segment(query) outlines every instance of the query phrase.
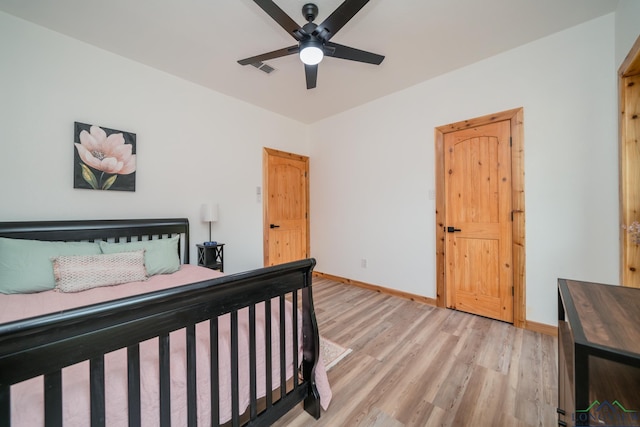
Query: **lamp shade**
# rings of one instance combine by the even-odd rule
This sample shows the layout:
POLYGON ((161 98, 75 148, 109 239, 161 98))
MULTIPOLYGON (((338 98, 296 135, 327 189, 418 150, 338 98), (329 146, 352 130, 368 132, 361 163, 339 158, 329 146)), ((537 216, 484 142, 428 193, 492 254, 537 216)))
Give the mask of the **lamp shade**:
POLYGON ((300 48, 299 55, 302 62, 307 65, 315 65, 321 62, 324 55, 322 43, 318 41, 314 40, 309 40, 301 43, 300 48))
POLYGON ((207 203, 202 205, 201 210, 201 222, 216 222, 218 219, 218 205, 213 203, 207 203))

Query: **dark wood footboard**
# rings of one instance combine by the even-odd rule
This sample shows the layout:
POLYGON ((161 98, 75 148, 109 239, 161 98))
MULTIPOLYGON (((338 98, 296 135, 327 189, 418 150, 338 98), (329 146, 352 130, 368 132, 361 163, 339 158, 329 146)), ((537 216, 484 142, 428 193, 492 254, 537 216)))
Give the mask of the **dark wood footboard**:
MULTIPOLYGON (((171 425, 171 383, 169 333, 184 329, 186 337, 186 381, 188 418, 184 423, 191 426, 197 423, 197 407, 196 324, 208 321, 210 342, 211 425, 219 425, 218 352, 218 318, 223 315, 230 315, 232 419, 228 422, 235 426, 241 424, 241 411, 238 400, 238 312, 243 309, 248 310, 250 337, 249 354, 251 399, 245 415, 248 425, 269 425, 303 400, 306 410, 317 419, 320 415, 319 395, 315 384, 314 373, 319 354, 319 338, 312 297, 312 272, 316 260, 308 259, 130 297, 0 325, 0 426, 11 426, 11 386, 32 377, 44 376, 44 412, 47 426, 63 426, 62 404, 65 391, 62 382, 62 368, 89 360, 91 426, 105 426, 105 359, 105 354, 118 349, 126 349, 127 359, 129 425, 141 425, 140 394, 140 343, 151 338, 158 338, 160 397, 158 407, 161 425, 171 425), (293 349, 299 349, 298 322, 301 317, 303 360, 299 361, 297 351, 292 351, 293 367, 301 366, 299 374, 287 379, 285 372, 285 333, 279 333, 280 379, 277 394, 267 393, 262 404, 264 410, 258 405, 256 363, 256 304, 265 312, 266 376, 267 390, 272 390, 271 365, 271 333, 275 330, 285 331, 285 303, 302 309, 300 317, 295 309, 291 314, 293 349), (272 324, 270 312, 279 308, 279 324, 272 324)), ((89 240, 114 236, 117 221, 107 221, 108 235, 87 227, 88 221, 47 223, 0 223, 0 237, 7 237, 52 240, 89 240), (56 231, 42 232, 53 225, 56 231)), ((134 220, 137 234, 143 228, 143 235, 181 233, 188 237, 188 222, 181 220, 134 220)))

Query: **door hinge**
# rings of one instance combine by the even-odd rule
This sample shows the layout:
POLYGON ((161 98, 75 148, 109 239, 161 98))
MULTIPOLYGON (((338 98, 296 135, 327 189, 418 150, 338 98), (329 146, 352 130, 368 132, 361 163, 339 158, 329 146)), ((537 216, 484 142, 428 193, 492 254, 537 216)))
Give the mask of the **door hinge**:
POLYGON ((511 288, 512 292, 512 296, 516 295, 515 294, 514 287, 512 286, 511 288))
POLYGON ((510 214, 511 216, 511 220, 513 223, 514 219, 514 214, 517 213, 522 213, 525 211, 518 209, 513 209, 510 214))
POLYGON ((510 147, 512 147, 512 138, 510 135, 509 140, 510 147))

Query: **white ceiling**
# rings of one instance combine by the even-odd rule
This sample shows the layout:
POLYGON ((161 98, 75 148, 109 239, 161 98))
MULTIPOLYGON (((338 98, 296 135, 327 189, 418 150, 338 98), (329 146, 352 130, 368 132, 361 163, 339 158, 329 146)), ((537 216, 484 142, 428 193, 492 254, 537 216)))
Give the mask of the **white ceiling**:
MULTIPOLYGON (((379 66, 326 57, 319 66, 317 89, 306 90, 303 66, 296 54, 266 62, 277 70, 268 75, 251 66, 240 66, 237 60, 293 45, 297 42, 251 0, 0 0, 0 10, 190 81, 305 123, 311 123, 466 65, 614 11, 619 0, 372 0, 332 38, 332 42, 384 55, 386 60, 379 66)), ((300 10, 307 0, 275 0, 276 4, 301 25, 305 23, 300 10)), ((320 12, 315 21, 319 25, 343 0, 315 0, 320 12)))

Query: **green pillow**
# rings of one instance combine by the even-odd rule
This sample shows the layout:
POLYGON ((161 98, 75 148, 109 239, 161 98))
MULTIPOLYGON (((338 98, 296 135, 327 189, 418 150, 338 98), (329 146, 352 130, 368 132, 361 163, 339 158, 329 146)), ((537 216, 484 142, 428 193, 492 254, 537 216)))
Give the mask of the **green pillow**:
POLYGON ((178 249, 179 235, 170 238, 122 243, 100 242, 100 246, 102 253, 107 254, 122 252, 130 252, 145 249, 145 266, 149 276, 160 274, 166 274, 178 271, 180 267, 180 260, 178 254, 178 249))
POLYGON ((4 238, 0 237, 0 292, 5 294, 38 292, 50 290, 55 287, 55 281, 51 259, 58 256, 93 255, 101 253, 99 244, 90 242, 54 242, 33 240, 4 238))

